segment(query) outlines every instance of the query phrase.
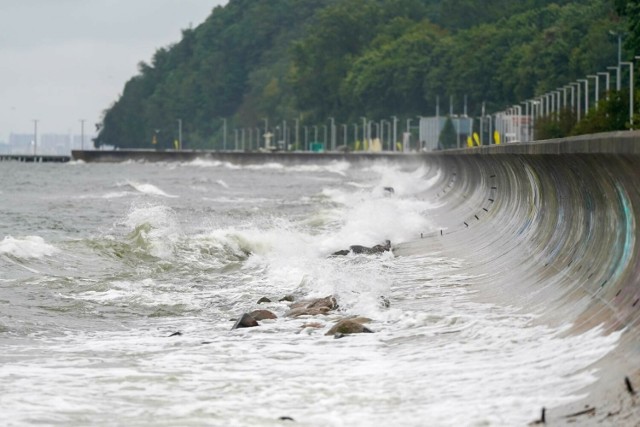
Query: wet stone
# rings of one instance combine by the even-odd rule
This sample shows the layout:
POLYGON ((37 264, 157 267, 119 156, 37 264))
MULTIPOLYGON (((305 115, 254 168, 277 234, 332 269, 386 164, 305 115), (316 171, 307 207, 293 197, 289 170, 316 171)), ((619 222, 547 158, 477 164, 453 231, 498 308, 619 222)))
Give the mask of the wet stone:
POLYGON ((277 319, 277 316, 272 312, 268 310, 255 310, 249 313, 249 315, 255 319, 257 321, 259 321, 267 319, 277 319))
POLYGON ((370 333, 374 332, 355 319, 343 319, 334 325, 325 335, 333 335, 340 334, 344 335, 360 333, 370 333))
POLYGON ((236 329, 254 327, 259 326, 259 323, 250 314, 246 313, 244 313, 238 320, 234 325, 232 328, 232 330, 236 329))

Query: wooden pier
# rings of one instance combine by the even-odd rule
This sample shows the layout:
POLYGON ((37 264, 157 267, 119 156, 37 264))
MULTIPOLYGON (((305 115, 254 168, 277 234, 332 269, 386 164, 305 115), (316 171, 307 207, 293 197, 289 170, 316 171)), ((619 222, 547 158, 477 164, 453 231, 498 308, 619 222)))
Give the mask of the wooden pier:
POLYGON ((59 155, 39 155, 17 154, 0 154, 0 162, 9 161, 13 161, 29 163, 63 163, 71 161, 71 156, 59 155))

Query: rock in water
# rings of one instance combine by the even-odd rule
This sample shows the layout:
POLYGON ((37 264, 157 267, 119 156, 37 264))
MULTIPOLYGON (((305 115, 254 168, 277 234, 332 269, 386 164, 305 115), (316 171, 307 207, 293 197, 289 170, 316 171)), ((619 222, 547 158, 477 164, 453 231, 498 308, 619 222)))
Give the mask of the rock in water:
POLYGON ((269 298, 265 297, 260 298, 257 302, 257 304, 268 303, 272 302, 269 298))
POLYGON ((254 317, 247 313, 244 313, 240 318, 234 325, 231 330, 242 328, 246 328, 259 326, 259 324, 254 317))
POLYGON ((336 256, 345 256, 349 254, 351 252, 348 250, 342 250, 335 252, 331 255, 336 256))
POLYGON ((343 319, 334 325, 325 335, 332 335, 341 334, 343 335, 359 333, 370 333, 374 332, 363 325, 363 324, 354 319, 343 319))
POLYGON ((255 319, 257 321, 268 319, 277 319, 277 317, 275 314, 268 310, 255 310, 249 313, 249 315, 255 319))
POLYGON ((354 245, 350 246, 349 250, 344 250, 338 251, 333 253, 332 256, 341 256, 348 255, 351 251, 355 254, 369 254, 367 255, 383 253, 391 250, 391 244, 389 240, 386 240, 384 244, 376 245, 372 247, 368 247, 360 245, 354 245))
POLYGON ((332 295, 322 298, 309 299, 305 300, 301 300, 290 305, 290 309, 302 308, 317 308, 326 307, 330 310, 336 309, 338 306, 336 298, 332 295))
POLYGON ((298 307, 292 309, 285 313, 285 317, 297 317, 305 315, 315 316, 316 315, 327 315, 330 310, 326 307, 311 308, 303 307, 298 307))

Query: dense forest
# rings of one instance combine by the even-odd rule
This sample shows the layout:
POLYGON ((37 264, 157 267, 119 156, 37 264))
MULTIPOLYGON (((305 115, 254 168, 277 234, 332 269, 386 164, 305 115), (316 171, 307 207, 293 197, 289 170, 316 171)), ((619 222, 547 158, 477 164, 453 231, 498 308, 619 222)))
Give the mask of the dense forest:
MULTIPOLYGON (((269 126, 270 131, 289 126, 325 128, 330 119, 335 124, 358 123, 362 116, 375 120, 395 118, 401 120, 434 115, 436 110, 462 112, 464 99, 469 116, 479 115, 483 104, 490 113, 617 64, 618 34, 624 34, 624 59, 633 58, 633 51, 640 55, 640 0, 482 0, 230 0, 225 7, 216 7, 201 26, 183 30, 180 42, 156 51, 150 63, 139 63, 139 73, 127 82, 119 99, 105 111, 95 146, 109 145, 121 148, 172 148, 181 131, 183 148, 222 149, 241 130, 248 140, 269 126)), ((599 131, 597 119, 589 116, 590 125, 570 126, 556 131, 560 136, 577 130, 599 131)), ((607 127, 629 125, 623 121, 607 127)))

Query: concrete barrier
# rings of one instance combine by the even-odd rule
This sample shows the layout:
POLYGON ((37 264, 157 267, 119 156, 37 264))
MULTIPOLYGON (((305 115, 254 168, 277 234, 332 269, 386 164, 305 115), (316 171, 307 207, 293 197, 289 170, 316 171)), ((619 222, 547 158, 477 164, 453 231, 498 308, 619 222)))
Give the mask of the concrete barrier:
POLYGON ((547 411, 547 421, 552 424, 636 426, 640 424, 640 402, 629 392, 628 383, 640 391, 640 236, 637 225, 640 221, 640 132, 625 132, 554 141, 541 144, 519 144, 454 151, 424 157, 432 174, 439 176, 436 184, 421 197, 438 201, 437 206, 430 214, 438 229, 399 246, 397 255, 428 253, 459 258, 465 261, 465 272, 478 278, 473 287, 477 300, 523 308, 540 315, 539 322, 556 325, 569 322, 573 325, 567 334, 576 334, 603 324, 605 334, 623 331, 617 348, 592 367, 597 369, 597 382, 583 392, 587 397, 574 404, 547 411), (596 409, 572 418, 566 416, 583 412, 587 406, 596 409))

